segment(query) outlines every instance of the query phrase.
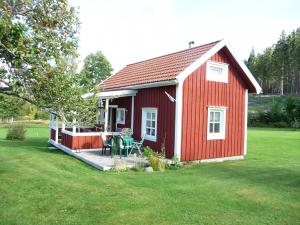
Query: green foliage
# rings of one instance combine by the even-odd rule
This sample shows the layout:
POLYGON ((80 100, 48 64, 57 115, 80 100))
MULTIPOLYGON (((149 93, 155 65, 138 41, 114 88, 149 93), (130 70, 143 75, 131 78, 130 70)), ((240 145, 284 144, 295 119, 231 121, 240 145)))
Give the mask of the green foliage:
POLYGON ((168 169, 175 170, 183 167, 183 165, 177 157, 173 156, 171 162, 172 163, 167 164, 166 168, 168 169))
POLYGON ((151 167, 152 167, 154 171, 164 171, 166 167, 166 160, 164 154, 161 154, 152 150, 149 146, 148 146, 144 148, 144 154, 147 158, 151 167))
POLYGON ((264 127, 268 126, 271 127, 276 127, 281 128, 292 127, 296 128, 300 117, 300 98, 290 96, 284 99, 277 98, 273 98, 271 106, 269 108, 262 110, 263 109, 250 110, 248 116, 249 122, 249 126, 264 127))
POLYGON ((9 128, 7 132, 6 139, 9 140, 23 140, 25 139, 26 131, 25 126, 22 124, 12 124, 9 128))
POLYGON ((22 108, 24 105, 24 101, 21 100, 15 97, 5 96, 7 95, 0 94, 0 118, 6 118, 17 117, 21 116, 22 112, 22 108))
POLYGON ((276 44, 271 47, 266 48, 263 53, 255 54, 254 50, 252 50, 246 63, 247 66, 257 79, 263 89, 263 94, 296 94, 300 92, 300 27, 295 30, 288 35, 283 31, 279 39, 276 44))
POLYGON ((86 90, 90 90, 92 89, 102 81, 106 79, 111 73, 112 72, 112 68, 110 63, 100 50, 95 53, 89 54, 84 60, 84 64, 82 69, 80 73, 80 84, 84 86, 86 90))
POLYGON ((0 51, 1 55, 0 74, 0 92, 5 94, 19 97, 39 107, 57 114, 68 123, 72 123, 73 116, 77 119, 77 123, 87 120, 92 113, 96 110, 95 104, 95 97, 85 100, 81 97, 85 92, 77 80, 78 76, 76 73, 76 60, 77 55, 79 23, 77 13, 74 8, 69 6, 67 0, 56 0, 58 1, 46 0, 37 1, 29 0, 21 0, 15 1, 5 0, 0 2, 0 51))

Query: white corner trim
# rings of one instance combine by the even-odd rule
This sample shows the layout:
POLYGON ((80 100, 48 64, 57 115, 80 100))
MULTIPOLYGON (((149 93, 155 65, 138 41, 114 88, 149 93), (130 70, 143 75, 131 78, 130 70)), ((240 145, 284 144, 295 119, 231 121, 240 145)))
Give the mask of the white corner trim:
POLYGON ((131 112, 131 129, 133 133, 134 123, 134 96, 132 96, 131 112))
POLYGON ((182 112, 183 94, 183 82, 179 82, 176 87, 176 95, 175 118, 175 132, 174 155, 180 162, 181 158, 181 153, 182 127, 182 112))
POLYGON ((245 89, 245 108, 244 121, 245 119, 244 124, 244 155, 248 154, 247 153, 247 138, 248 132, 247 133, 248 124, 248 89, 245 89))
POLYGON ((200 160, 200 163, 207 163, 218 162, 222 162, 232 160, 243 160, 244 158, 244 156, 232 156, 228 157, 218 158, 206 159, 200 160))

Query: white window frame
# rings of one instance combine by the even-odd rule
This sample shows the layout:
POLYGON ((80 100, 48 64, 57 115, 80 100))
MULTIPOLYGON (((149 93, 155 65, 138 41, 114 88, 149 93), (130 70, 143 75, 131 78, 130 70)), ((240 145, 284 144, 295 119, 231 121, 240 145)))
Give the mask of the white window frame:
MULTIPOLYGON (((142 119, 141 136, 145 135, 144 136, 145 140, 147 140, 155 142, 157 141, 157 127, 158 109, 156 108, 142 108, 142 119), (149 135, 146 134, 146 123, 147 113, 151 113, 151 117, 152 117, 152 113, 155 113, 155 136, 149 135)), ((151 119, 152 121, 152 118, 151 119)))
POLYGON ((226 123, 226 112, 227 107, 221 106, 209 106, 208 109, 208 114, 207 119, 208 117, 207 128, 207 140, 214 140, 225 139, 226 123), (210 133, 210 117, 211 112, 220 112, 220 132, 218 133, 210 133))
POLYGON ((206 80, 211 81, 219 82, 228 83, 228 64, 212 61, 207 61, 206 66, 206 80), (222 70, 223 71, 222 75, 216 75, 216 74, 212 72, 212 68, 217 68, 222 70))
POLYGON ((125 125, 125 123, 126 117, 125 119, 126 115, 126 109, 124 108, 117 108, 116 113, 116 123, 119 124, 125 125), (120 120, 119 116, 121 112, 122 113, 124 114, 123 119, 124 120, 120 120))

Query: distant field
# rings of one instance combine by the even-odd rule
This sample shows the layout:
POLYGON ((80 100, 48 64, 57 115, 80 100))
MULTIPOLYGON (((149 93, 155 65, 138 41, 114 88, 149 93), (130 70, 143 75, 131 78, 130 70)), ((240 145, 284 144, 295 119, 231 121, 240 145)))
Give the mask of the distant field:
MULTIPOLYGON (((287 96, 281 96, 263 95, 257 95, 253 96, 249 95, 249 111, 258 111, 256 110, 264 111, 270 109, 271 105, 277 102, 281 104, 284 104, 288 98, 287 96)), ((299 99, 300 102, 300 96, 293 96, 299 99)))
POLYGON ((6 128, 0 128, 0 224, 6 225, 53 224, 87 225, 96 224, 156 224, 173 225, 177 224, 234 225, 300 225, 300 132, 287 129, 249 129, 249 146, 246 160, 229 162, 204 164, 186 167, 182 169, 151 173, 137 172, 101 172, 74 158, 58 150, 48 150, 47 145, 47 139, 50 131, 45 127, 36 126, 28 129, 28 138, 24 141, 5 141, 6 128))
MULTIPOLYGON (((15 121, 14 120, 13 124, 23 124, 28 127, 47 127, 49 124, 49 120, 20 120, 18 121, 19 120, 15 121)), ((0 127, 8 127, 12 124, 8 123, 0 123, 0 127)))

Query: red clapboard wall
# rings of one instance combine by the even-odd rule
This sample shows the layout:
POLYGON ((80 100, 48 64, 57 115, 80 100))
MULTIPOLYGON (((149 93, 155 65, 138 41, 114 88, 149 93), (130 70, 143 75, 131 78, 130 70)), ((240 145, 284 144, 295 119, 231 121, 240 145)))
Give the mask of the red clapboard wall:
POLYGON ((144 146, 148 146, 157 151, 161 151, 161 146, 165 138, 166 155, 169 159, 173 156, 174 152, 174 145, 175 123, 175 102, 171 102, 165 93, 165 91, 175 98, 176 98, 176 86, 172 85, 173 86, 168 86, 151 88, 139 89, 134 101, 134 138, 140 141, 141 137, 141 133, 142 107, 151 107, 158 108, 157 123, 157 138, 156 142, 150 141, 145 140, 144 146))
POLYGON ((50 135, 51 139, 55 141, 56 131, 55 129, 51 129, 51 131, 50 135))
POLYGON ((244 137, 244 131, 245 89, 245 85, 239 74, 238 68, 234 66, 233 62, 227 52, 223 49, 213 56, 211 60, 230 64, 229 65, 229 72, 228 83, 214 82, 205 80, 206 63, 204 64, 185 79, 183 87, 183 104, 181 158, 183 160, 194 160, 243 155, 244 137), (225 140, 207 140, 207 130, 208 106, 227 106, 226 117, 226 135, 225 140))
POLYGON ((102 139, 100 135, 94 136, 73 136, 63 133, 62 134, 61 144, 62 144, 71 149, 76 150, 85 149, 89 149, 102 148, 103 144, 103 143, 102 139))

